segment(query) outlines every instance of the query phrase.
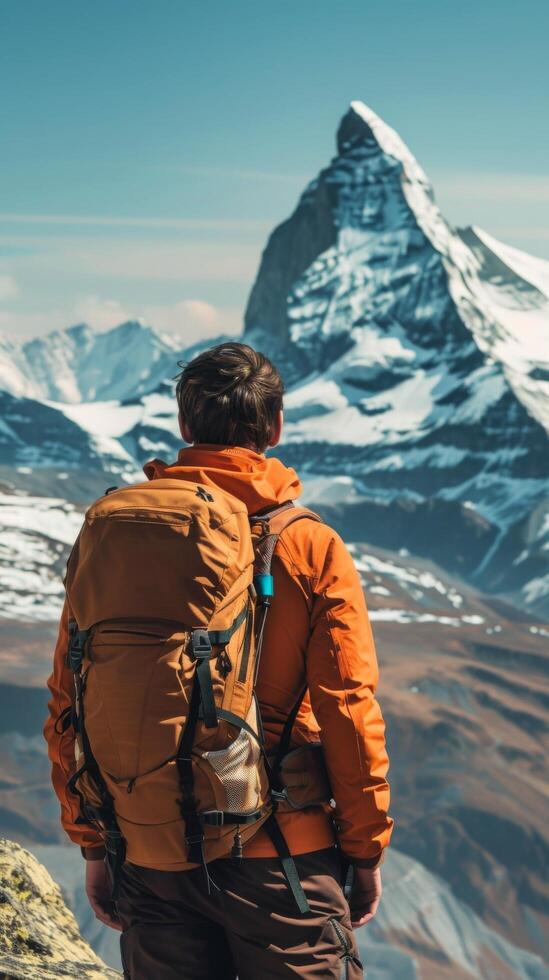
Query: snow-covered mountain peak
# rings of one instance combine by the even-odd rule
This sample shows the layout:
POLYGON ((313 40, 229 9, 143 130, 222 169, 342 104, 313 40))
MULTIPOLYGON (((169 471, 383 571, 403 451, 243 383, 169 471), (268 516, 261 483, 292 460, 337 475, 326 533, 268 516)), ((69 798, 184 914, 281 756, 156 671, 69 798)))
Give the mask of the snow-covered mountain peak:
POLYGON ((337 134, 337 143, 339 155, 343 155, 351 151, 355 145, 373 140, 382 152, 386 153, 401 163, 408 180, 421 183, 429 193, 431 186, 428 178, 407 146, 396 131, 392 128, 368 106, 364 102, 355 100, 351 102, 349 110, 342 119, 337 134))
MULTIPOLYGON (((360 101, 352 101, 348 112, 342 119, 337 136, 337 144, 340 157, 351 159, 356 167, 364 166, 366 156, 383 155, 385 174, 381 174, 382 179, 394 178, 395 172, 405 201, 421 230, 436 250, 444 256, 473 269, 474 261, 459 238, 455 237, 436 203, 432 185, 423 169, 397 132, 393 129, 367 105, 360 101)), ((373 180, 379 177, 379 167, 374 168, 370 162, 373 180)))
POLYGON ((272 232, 246 312, 246 330, 276 339, 291 382, 307 376, 311 370, 325 371, 354 346, 364 344, 364 334, 398 336, 406 346, 422 348, 427 357, 445 361, 450 350, 466 356, 469 346, 495 363, 502 378, 533 417, 549 430, 549 275, 544 263, 511 249, 511 257, 502 254, 506 246, 490 245, 479 229, 456 230, 443 218, 428 178, 400 136, 363 102, 354 101, 340 123, 337 138, 338 156, 307 186, 292 217, 272 232))
POLYGON ((84 322, 76 324, 64 329, 53 331, 41 338, 34 338, 47 340, 59 337, 63 339, 68 338, 76 344, 83 346, 94 344, 100 336, 104 338, 104 342, 113 347, 120 346, 129 342, 143 342, 152 337, 161 339, 160 333, 150 324, 141 318, 124 321, 105 330, 99 330, 84 322))
MULTIPOLYGON (((316 479, 339 475, 351 478, 350 491, 376 502, 375 514, 389 514, 396 499, 421 508, 426 500, 443 508, 451 501, 497 529, 492 549, 485 549, 479 569, 502 567, 504 543, 512 523, 524 520, 547 494, 546 438, 541 426, 549 427, 549 265, 498 243, 477 229, 456 230, 441 214, 428 178, 398 134, 364 103, 353 102, 338 126, 337 154, 305 189, 292 215, 271 233, 246 310, 246 336, 280 362, 287 380, 285 458, 316 479)), ((359 514, 350 494, 345 506, 359 514)), ((387 517, 387 535, 391 534, 392 518, 387 517)), ((377 518, 368 531, 376 534, 377 518)))
POLYGON ((142 320, 130 320, 104 331, 97 331, 85 322, 54 331, 19 344, 0 337, 0 389, 13 395, 69 404, 136 397, 155 389, 165 378, 173 376, 181 347, 176 338, 160 333, 142 320))
POLYGON ((16 396, 28 395, 33 396, 35 391, 31 381, 26 375, 25 368, 25 359, 20 349, 11 339, 0 334, 0 391, 5 390, 16 396))
POLYGON ((88 324, 84 322, 69 326, 65 331, 58 331, 50 332, 50 336, 53 334, 64 333, 71 338, 77 343, 85 343, 91 341, 95 333, 94 329, 88 324))

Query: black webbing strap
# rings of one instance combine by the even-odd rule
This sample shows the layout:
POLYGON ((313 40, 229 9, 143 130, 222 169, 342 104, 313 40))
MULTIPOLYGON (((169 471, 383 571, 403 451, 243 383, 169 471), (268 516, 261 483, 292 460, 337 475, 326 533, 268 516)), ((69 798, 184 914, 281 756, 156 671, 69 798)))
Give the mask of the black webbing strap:
POLYGON ((202 708, 202 717, 206 728, 216 728, 218 724, 218 714, 213 691, 210 661, 213 655, 213 647, 218 645, 225 646, 245 620, 249 613, 249 604, 247 601, 229 628, 222 630, 209 630, 201 628, 193 629, 191 635, 191 650, 192 656, 196 661, 196 676, 198 683, 202 708))
POLYGON ((200 819, 206 825, 218 827, 226 825, 248 825, 254 823, 260 818, 262 811, 258 810, 248 814, 234 813, 229 811, 213 810, 200 812, 200 819))
POLYGON ((289 850, 286 841, 273 812, 266 820, 264 826, 276 850, 281 863, 285 879, 295 901, 299 911, 303 915, 309 914, 311 910, 300 880, 295 861, 289 850))
POLYGON ((204 724, 206 728, 216 728, 218 725, 218 715, 213 691, 210 661, 209 655, 197 655, 196 664, 196 678, 202 706, 203 718, 204 724))
POLYGON ((246 603, 229 628, 224 630, 207 630, 208 636, 212 645, 220 645, 225 646, 230 640, 235 632, 242 624, 246 618, 248 611, 248 604, 246 603))
POLYGON ((91 630, 79 630, 76 620, 70 620, 68 626, 69 644, 67 654, 67 665, 75 674, 81 666, 84 656, 86 647, 90 634, 91 630))
POLYGON ((270 786, 273 811, 265 823, 265 828, 270 837, 279 857, 287 884, 293 896, 299 911, 303 915, 310 913, 310 908, 300 881, 295 861, 289 850, 287 843, 276 819, 276 810, 279 800, 283 798, 283 790, 280 780, 280 764, 289 747, 293 726, 307 689, 305 685, 286 720, 274 760, 271 764, 264 752, 264 759, 270 786))
POLYGON ((74 776, 69 785, 72 792, 76 792, 80 800, 82 814, 85 820, 97 824, 105 843, 107 865, 110 873, 112 889, 112 899, 116 900, 121 869, 126 857, 126 843, 117 822, 113 799, 104 780, 97 762, 93 754, 85 726, 84 709, 84 697, 87 675, 82 673, 81 661, 74 671, 76 699, 76 723, 81 739, 85 764, 74 776), (89 804, 77 788, 77 781, 84 771, 88 771, 101 797, 101 806, 97 807, 89 804))
POLYGON ((254 624, 253 606, 250 600, 247 606, 247 617, 242 652, 238 675, 238 683, 245 683, 247 678, 251 651, 252 647, 252 640, 254 624))
POLYGON ((268 522, 272 518, 284 511, 295 506, 293 500, 289 500, 273 508, 270 505, 260 510, 249 516, 250 523, 253 524, 264 522, 268 522))
POLYGON ((288 716, 284 725, 281 737, 272 764, 272 770, 276 776, 283 758, 289 750, 293 728, 298 713, 308 688, 306 684, 302 689, 288 716))
POLYGON ((201 866, 204 877, 207 893, 211 894, 211 887, 213 883, 208 872, 204 851, 204 834, 194 795, 194 781, 192 763, 192 750, 199 713, 201 694, 200 684, 197 676, 193 684, 187 722, 181 736, 176 757, 181 793, 181 797, 179 801, 180 811, 185 824, 185 839, 187 846, 187 857, 189 862, 201 866))
POLYGON ((188 847, 188 857, 190 862, 200 864, 203 856, 202 851, 203 834, 194 797, 194 781, 192 763, 192 747, 194 739, 200 701, 200 689, 196 677, 192 689, 187 722, 182 732, 176 757, 176 762, 180 781, 181 797, 179 803, 182 816, 185 822, 186 840, 188 847))
POLYGON ((234 726, 244 730, 250 734, 255 740, 261 744, 261 740, 259 734, 255 732, 251 725, 246 721, 234 713, 224 709, 218 709, 218 717, 222 720, 226 721, 234 726))

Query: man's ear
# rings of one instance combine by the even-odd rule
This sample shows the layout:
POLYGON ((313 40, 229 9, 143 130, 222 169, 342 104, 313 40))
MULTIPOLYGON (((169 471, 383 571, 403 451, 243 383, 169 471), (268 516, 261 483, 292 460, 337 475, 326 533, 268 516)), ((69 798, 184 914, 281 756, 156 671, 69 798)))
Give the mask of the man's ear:
POLYGON ((275 422, 274 421, 271 437, 268 443, 268 448, 274 448, 280 441, 282 433, 283 427, 283 413, 282 408, 278 413, 275 422))
POLYGON ((178 414, 179 429, 182 437, 185 442, 191 445, 194 441, 191 431, 187 423, 180 412, 178 414))

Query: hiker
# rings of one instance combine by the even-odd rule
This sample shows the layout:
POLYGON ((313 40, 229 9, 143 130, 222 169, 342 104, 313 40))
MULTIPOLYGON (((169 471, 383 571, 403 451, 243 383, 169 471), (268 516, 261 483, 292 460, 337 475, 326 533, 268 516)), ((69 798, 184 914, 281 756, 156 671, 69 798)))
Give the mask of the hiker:
POLYGON ((121 932, 124 976, 133 980, 263 980, 287 977, 363 977, 354 931, 375 916, 381 894, 380 864, 391 835, 384 724, 374 693, 378 678, 375 649, 360 581, 352 559, 338 535, 312 512, 294 504, 303 489, 295 471, 264 452, 279 443, 283 425, 281 377, 269 359, 248 346, 231 341, 202 352, 182 368, 176 386, 181 434, 187 445, 170 465, 156 458, 144 466, 147 482, 110 490, 91 507, 67 563, 66 597, 49 685, 51 697, 45 731, 64 829, 86 859, 86 892, 97 919, 121 932), (353 875, 347 902, 342 885, 349 868, 353 875))

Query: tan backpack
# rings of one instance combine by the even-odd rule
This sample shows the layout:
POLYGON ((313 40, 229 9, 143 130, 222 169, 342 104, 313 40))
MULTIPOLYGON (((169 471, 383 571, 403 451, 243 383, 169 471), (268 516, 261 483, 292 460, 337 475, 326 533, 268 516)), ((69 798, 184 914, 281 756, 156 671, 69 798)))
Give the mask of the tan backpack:
MULTIPOLYGON (((82 819, 96 826, 103 836, 114 884, 124 859, 139 865, 175 869, 201 864, 209 888, 208 862, 219 857, 242 857, 242 845, 264 824, 279 852, 287 878, 302 913, 309 909, 273 811, 279 805, 296 805, 283 782, 284 761, 301 696, 289 718, 279 751, 269 763, 265 755, 255 692, 263 630, 272 590, 271 562, 279 534, 294 521, 304 518, 320 520, 313 512, 286 504, 269 513, 250 518, 242 502, 222 491, 179 480, 161 479, 109 492, 90 507, 68 562, 65 584, 71 614, 68 661, 75 678, 76 769, 69 788, 80 797, 82 819)), ((314 805, 330 796, 321 774, 296 806, 314 805)))

